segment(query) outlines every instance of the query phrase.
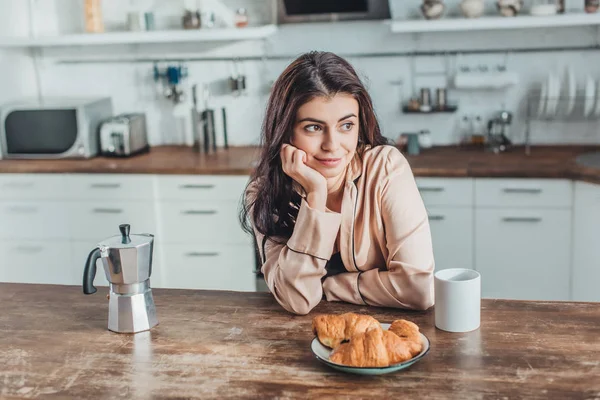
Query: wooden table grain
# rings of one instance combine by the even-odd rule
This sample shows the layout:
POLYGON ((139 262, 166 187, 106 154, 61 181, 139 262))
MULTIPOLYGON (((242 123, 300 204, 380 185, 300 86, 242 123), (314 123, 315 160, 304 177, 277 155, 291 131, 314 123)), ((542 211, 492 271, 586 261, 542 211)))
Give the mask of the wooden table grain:
POLYGON ((79 287, 13 284, 0 284, 0 398, 81 399, 105 399, 346 398, 455 399, 600 399, 600 304, 585 303, 484 300, 482 304, 482 324, 479 330, 463 334, 447 333, 434 328, 434 311, 416 312, 323 302, 308 316, 294 316, 284 311, 268 293, 167 290, 154 290, 160 324, 150 331, 133 335, 107 332, 107 288, 100 288, 97 295, 84 296, 79 287), (384 376, 369 377, 349 375, 330 369, 317 361, 310 352, 312 317, 318 313, 340 313, 349 311, 368 313, 385 323, 402 317, 415 321, 432 342, 431 352, 408 370, 384 376))

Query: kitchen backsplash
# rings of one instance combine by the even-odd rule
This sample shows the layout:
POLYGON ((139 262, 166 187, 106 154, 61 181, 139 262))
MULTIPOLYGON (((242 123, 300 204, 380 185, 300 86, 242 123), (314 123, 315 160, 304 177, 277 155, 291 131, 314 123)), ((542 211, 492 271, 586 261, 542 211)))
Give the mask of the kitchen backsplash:
MULTIPOLYGON (((501 52, 457 55, 411 56, 397 54, 418 51, 486 50, 520 48, 558 48, 599 45, 596 27, 455 33, 391 34, 389 25, 379 21, 366 22, 284 25, 264 43, 258 41, 212 46, 198 44, 97 46, 42 49, 40 53, 37 79, 29 54, 22 51, 0 51, 0 102, 35 93, 35 81, 39 79, 41 95, 46 96, 112 96, 115 112, 144 111, 147 115, 150 140, 152 145, 184 142, 189 135, 190 87, 194 84, 209 84, 213 92, 211 103, 213 107, 226 107, 228 115, 229 144, 234 145, 258 144, 262 116, 270 84, 295 56, 309 50, 330 50, 347 57, 364 77, 373 99, 385 135, 395 140, 399 133, 430 129, 435 144, 456 143, 460 138, 463 116, 481 116, 485 122, 496 110, 507 109, 514 112, 513 139, 522 141, 525 128, 526 97, 531 88, 543 80, 551 70, 563 75, 567 64, 573 68, 582 87, 587 73, 600 80, 600 56, 599 52, 571 50, 563 51, 501 52), (460 105, 455 114, 411 115, 401 113, 401 105, 422 87, 436 88, 445 85, 462 66, 494 68, 501 64, 518 77, 518 84, 501 90, 459 90, 448 87, 448 101, 460 105), (188 101, 176 107, 164 97, 153 79, 153 62, 138 60, 161 59, 170 55, 198 58, 184 63, 190 73, 184 85, 188 101), (226 60, 234 55, 253 58, 240 62, 239 69, 247 76, 247 91, 236 97, 222 88, 233 70, 233 62, 226 60), (204 60, 207 56, 217 60, 204 60)), ((532 127, 532 143, 600 143, 600 131, 596 120, 576 122, 533 122, 532 127)), ((81 6, 77 0, 44 0, 44 20, 38 19, 37 31, 47 33, 73 33, 82 31, 81 6)), ((183 2, 154 1, 157 27, 174 28, 180 19, 183 2)), ((233 8, 244 6, 248 9, 251 23, 270 23, 272 16, 267 0, 242 1, 226 0, 226 4, 233 8)), ((107 29, 123 29, 125 16, 132 4, 115 0, 105 0, 104 15, 107 29)), ((14 10, 12 0, 0 0, 0 25, 14 10)), ((29 30, 18 24, 11 30, 5 27, 0 30, 3 35, 26 35, 29 30)), ((417 7, 415 0, 415 5, 405 5, 408 15, 417 7)), ((20 5, 19 15, 26 14, 26 6, 20 5)))

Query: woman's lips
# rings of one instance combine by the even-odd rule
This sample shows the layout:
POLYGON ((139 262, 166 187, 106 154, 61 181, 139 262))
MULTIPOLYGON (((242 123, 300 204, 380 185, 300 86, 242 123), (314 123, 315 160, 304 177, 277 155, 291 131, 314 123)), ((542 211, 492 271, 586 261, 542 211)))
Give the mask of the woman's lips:
POLYGON ((327 167, 334 167, 338 165, 341 162, 342 158, 321 158, 323 159, 317 158, 315 156, 315 160, 316 160, 323 165, 327 167))

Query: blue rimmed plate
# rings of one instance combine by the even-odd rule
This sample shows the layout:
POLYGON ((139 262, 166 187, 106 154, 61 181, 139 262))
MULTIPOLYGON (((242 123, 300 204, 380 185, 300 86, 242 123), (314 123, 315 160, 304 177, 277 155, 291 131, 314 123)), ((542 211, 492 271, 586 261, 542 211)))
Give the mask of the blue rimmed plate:
MULTIPOLYGON (((391 365, 387 367, 354 367, 338 364, 330 361, 329 359, 332 349, 329 348, 321 344, 316 336, 311 343, 311 349, 316 358, 323 363, 335 369, 348 373, 363 375, 381 375, 390 373, 405 369, 416 363, 421 359, 429 352, 430 346, 429 340, 424 334, 420 333, 423 346, 422 352, 409 360, 401 363, 391 365)), ((390 326, 390 324, 381 323, 382 329, 387 330, 390 326)))

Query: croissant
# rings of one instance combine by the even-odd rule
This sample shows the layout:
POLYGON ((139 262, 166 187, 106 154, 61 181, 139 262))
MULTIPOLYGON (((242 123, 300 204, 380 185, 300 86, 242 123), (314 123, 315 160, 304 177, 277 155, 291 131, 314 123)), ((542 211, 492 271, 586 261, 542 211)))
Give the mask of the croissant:
POLYGON ((350 342, 342 344, 334 350, 330 356, 330 361, 344 365, 358 367, 385 367, 408 360, 412 358, 407 342, 403 340, 393 333, 379 329, 372 329, 364 333, 353 336, 350 342))
POLYGON ((408 345, 410 352, 413 357, 419 354, 422 350, 422 344, 418 326, 412 322, 402 319, 393 321, 389 328, 389 331, 395 334, 408 345))
POLYGON ((348 340, 355 335, 363 333, 371 329, 381 329, 379 322, 373 317, 366 315, 351 313, 347 313, 340 315, 320 315, 315 317, 312 324, 313 332, 318 338, 320 342, 324 345, 334 349, 340 345, 344 341, 348 340))

